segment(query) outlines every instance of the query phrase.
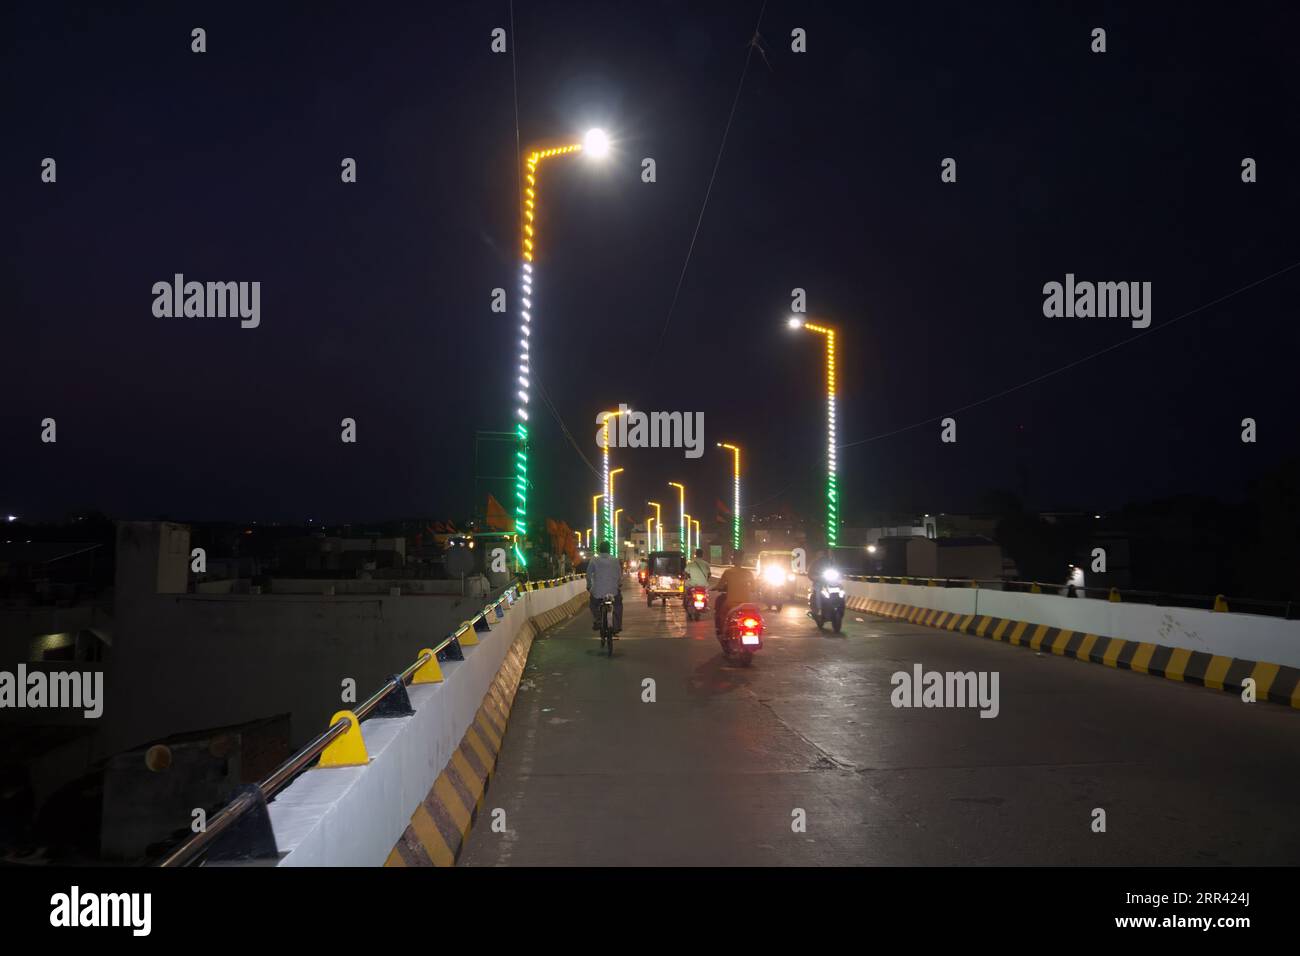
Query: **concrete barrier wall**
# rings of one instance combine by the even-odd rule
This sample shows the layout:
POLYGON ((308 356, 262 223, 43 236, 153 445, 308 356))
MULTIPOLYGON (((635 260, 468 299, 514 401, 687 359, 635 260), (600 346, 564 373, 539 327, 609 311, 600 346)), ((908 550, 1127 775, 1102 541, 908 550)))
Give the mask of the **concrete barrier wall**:
POLYGON ((845 588, 849 596, 955 613, 1023 621, 1076 632, 1106 636, 1234 658, 1300 667, 1300 622, 1254 615, 1162 606, 974 588, 950 588, 848 581, 845 588))
POLYGON ((401 718, 374 718, 365 721, 362 728, 370 759, 368 766, 314 769, 302 774, 269 805, 270 815, 283 866, 382 866, 465 735, 511 646, 530 620, 553 610, 586 589, 582 579, 549 588, 522 593, 500 621, 492 622, 492 631, 478 634, 479 644, 464 648, 464 661, 442 663, 444 682, 410 686, 408 692, 415 715, 401 718))

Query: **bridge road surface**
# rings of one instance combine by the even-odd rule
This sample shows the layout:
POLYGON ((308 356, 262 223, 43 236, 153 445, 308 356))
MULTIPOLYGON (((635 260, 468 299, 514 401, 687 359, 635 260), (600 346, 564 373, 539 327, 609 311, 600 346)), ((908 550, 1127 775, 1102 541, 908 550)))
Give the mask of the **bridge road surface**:
POLYGON ((709 619, 688 623, 680 604, 648 609, 639 587, 627 584, 624 627, 612 659, 605 658, 586 613, 534 642, 483 811, 471 832, 459 865, 1219 865, 1300 864, 1300 712, 1271 703, 1246 704, 1234 695, 985 640, 846 611, 844 634, 819 633, 800 605, 769 614, 765 645, 750 667, 724 661, 709 619), (1000 714, 989 720, 973 709, 895 709, 890 702, 892 673, 911 670, 916 661, 931 671, 999 671, 1000 714), (492 833, 490 810, 504 808, 506 833, 492 833), (1106 810, 1106 833, 1091 832, 1093 808, 1106 810), (643 679, 655 680, 656 702, 642 702, 643 679), (806 813, 806 833, 792 832, 794 809, 806 813))

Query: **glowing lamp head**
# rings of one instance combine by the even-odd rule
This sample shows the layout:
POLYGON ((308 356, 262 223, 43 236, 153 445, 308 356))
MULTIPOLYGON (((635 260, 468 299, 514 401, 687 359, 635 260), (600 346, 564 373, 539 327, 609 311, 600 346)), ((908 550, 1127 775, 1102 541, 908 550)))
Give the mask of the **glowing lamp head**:
POLYGON ((607 135, 602 129, 591 129, 586 133, 583 143, 583 153, 594 159, 599 159, 607 156, 610 150, 610 143, 607 135))
POLYGON ((787 321, 787 326, 792 329, 800 329, 804 324, 802 319, 792 316, 787 321))

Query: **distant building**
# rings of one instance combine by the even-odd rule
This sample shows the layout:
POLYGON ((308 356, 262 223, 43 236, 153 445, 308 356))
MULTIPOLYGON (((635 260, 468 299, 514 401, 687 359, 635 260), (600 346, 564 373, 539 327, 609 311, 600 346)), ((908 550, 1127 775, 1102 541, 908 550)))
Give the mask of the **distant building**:
POLYGON ((323 573, 338 577, 338 572, 353 574, 358 572, 403 568, 406 556, 406 537, 366 537, 360 538, 328 537, 322 534, 287 539, 277 543, 275 565, 277 574, 283 576, 313 576, 323 573))
POLYGON ((955 578, 994 581, 1003 577, 1003 556, 1001 547, 995 542, 982 536, 958 538, 932 538, 910 535, 879 538, 875 545, 873 573, 889 576, 924 578, 955 578))

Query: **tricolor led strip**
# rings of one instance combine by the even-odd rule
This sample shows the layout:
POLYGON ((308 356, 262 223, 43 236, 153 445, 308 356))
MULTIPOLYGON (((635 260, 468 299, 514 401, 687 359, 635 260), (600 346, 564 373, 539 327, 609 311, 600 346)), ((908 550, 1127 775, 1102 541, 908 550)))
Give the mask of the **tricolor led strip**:
POLYGON ((806 323, 806 328, 810 331, 826 335, 827 405, 828 416, 827 479, 827 543, 830 548, 837 547, 838 535, 838 499, 836 441, 836 377, 835 354, 835 330, 812 323, 806 323))
MULTIPOLYGON (((518 399, 516 431, 518 446, 516 454, 515 531, 522 533, 526 528, 527 510, 529 433, 527 424, 531 385, 530 353, 533 267, 535 252, 537 197, 537 166, 544 159, 578 152, 583 148, 579 143, 568 146, 532 152, 525 158, 525 184, 523 200, 522 245, 520 353, 516 395, 518 399)), ((521 566, 526 566, 526 560, 516 539, 516 556, 521 566)))

